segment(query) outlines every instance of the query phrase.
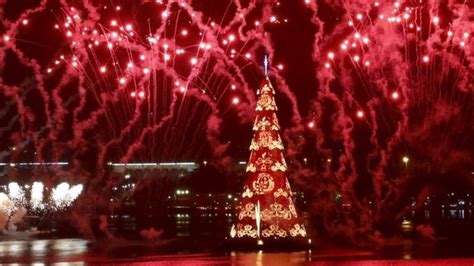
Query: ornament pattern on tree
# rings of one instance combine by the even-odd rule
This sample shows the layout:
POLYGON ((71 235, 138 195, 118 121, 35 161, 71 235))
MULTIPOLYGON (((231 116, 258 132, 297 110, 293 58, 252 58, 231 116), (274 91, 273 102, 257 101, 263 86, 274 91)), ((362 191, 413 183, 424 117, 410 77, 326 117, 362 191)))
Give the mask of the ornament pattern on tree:
POLYGON ((249 218, 255 219, 255 205, 252 203, 247 203, 244 208, 239 214, 239 219, 241 220, 246 217, 251 217, 249 218))
POLYGON ((230 236, 240 238, 246 237, 255 238, 268 238, 307 237, 306 231, 298 216, 292 197, 291 189, 286 176, 287 166, 283 153, 284 147, 279 132, 280 126, 275 112, 277 109, 274 97, 275 92, 268 77, 257 91, 258 99, 256 109, 256 117, 253 126, 254 135, 250 145, 250 155, 246 170, 248 176, 241 199, 237 208, 238 214, 238 221, 231 229, 230 236))
POLYGON ((263 194, 272 191, 275 185, 275 184, 271 175, 264 173, 260 173, 258 176, 257 180, 252 183, 252 185, 255 192, 256 190, 256 194, 263 194))

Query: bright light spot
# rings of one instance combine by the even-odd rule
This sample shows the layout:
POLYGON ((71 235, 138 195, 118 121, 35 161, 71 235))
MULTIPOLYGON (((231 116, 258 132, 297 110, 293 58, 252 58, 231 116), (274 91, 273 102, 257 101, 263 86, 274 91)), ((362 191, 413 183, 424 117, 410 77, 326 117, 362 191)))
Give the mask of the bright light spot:
POLYGON ((163 11, 161 14, 162 18, 165 18, 169 16, 169 15, 168 11, 163 11))
POLYGON ((141 99, 145 98, 145 92, 144 91, 140 91, 138 94, 138 97, 143 98, 141 99))
POLYGON ((245 56, 245 58, 250 59, 251 58, 251 54, 250 53, 246 53, 245 56))
POLYGON ((236 85, 232 84, 231 87, 232 90, 235 90, 236 89, 236 85))
POLYGON ((150 73, 150 69, 149 68, 145 68, 142 70, 143 74, 146 74, 150 73))
POLYGON ((333 52, 329 52, 327 56, 328 56, 328 58, 332 60, 332 58, 333 60, 335 56, 333 52))
POLYGON ((119 79, 119 83, 123 85, 126 83, 126 79, 123 77, 119 79))
POLYGON ((314 128, 315 124, 315 123, 316 122, 312 121, 308 123, 308 127, 310 128, 314 128))
POLYGON ((19 183, 13 182, 12 182, 8 184, 8 196, 11 200, 20 202, 24 200, 24 192, 18 184, 19 183))
POLYGON ((230 34, 228 38, 229 42, 233 42, 235 39, 235 35, 231 34, 231 36, 230 34))
POLYGON ((148 37, 148 41, 151 45, 152 43, 152 45, 157 43, 157 39, 153 37, 148 37))
POLYGON ((234 97, 232 100, 232 104, 234 104, 235 105, 240 103, 240 99, 238 97, 234 97))
POLYGON ((424 55, 426 56, 423 56, 422 61, 423 59, 423 62, 427 63, 431 60, 430 59, 428 55, 424 55))
POLYGON ((409 162, 409 158, 406 156, 405 155, 402 159, 402 160, 405 164, 409 162))
POLYGON ((310 0, 305 0, 305 2, 304 0, 305 4, 310 4, 310 0))
POLYGON ((127 24, 125 27, 126 30, 128 31, 132 31, 133 28, 131 24, 127 24))
POLYGON ((355 62, 359 62, 360 58, 358 55, 355 55, 353 58, 353 59, 355 62))
POLYGON ((188 31, 185 29, 184 28, 181 32, 182 37, 183 36, 187 36, 188 35, 188 31))
POLYGON ((366 66, 370 66, 370 61, 365 61, 364 64, 366 66))
POLYGON ((127 67, 128 68, 130 69, 134 67, 134 66, 133 62, 128 62, 127 67))
POLYGON ((391 99, 397 100, 399 97, 399 93, 397 92, 393 92, 391 96, 393 98, 391 99))
POLYGON ((134 98, 136 97, 136 92, 131 92, 130 95, 133 99, 134 98))
POLYGON ((34 182, 32 186, 31 192, 30 203, 32 208, 35 209, 41 209, 44 207, 43 202, 43 193, 44 187, 43 183, 39 182, 34 182))
POLYGON ((193 58, 195 57, 191 58, 190 63, 191 61, 192 66, 193 65, 197 64, 197 58, 193 58))
POLYGON ((79 184, 71 187, 68 183, 63 182, 54 188, 52 190, 51 195, 51 199, 53 203, 56 208, 64 208, 70 206, 75 199, 80 195, 83 189, 83 185, 79 184))
POLYGON ((105 73, 107 70, 108 69, 104 66, 102 66, 101 68, 100 66, 100 71, 101 73, 105 73))
POLYGON ((9 40, 11 39, 10 36, 6 35, 5 35, 4 34, 3 39, 5 42, 11 41, 9 40))
POLYGON ((284 68, 285 67, 281 64, 278 64, 277 67, 279 70, 283 70, 284 68))
POLYGON ((356 114, 358 118, 360 118, 364 117, 364 112, 360 110, 359 111, 358 110, 356 114))
POLYGON ((328 68, 329 70, 330 66, 331 68, 330 63, 326 62, 325 64, 325 68, 328 68))
POLYGON ((171 57, 170 55, 165 53, 164 55, 164 59, 165 61, 169 61, 171 57))
POLYGON ((23 19, 22 22, 23 25, 26 25, 30 22, 26 19, 23 19))
POLYGON ((439 24, 440 19, 438 18, 440 17, 437 16, 433 17, 432 22, 435 24, 439 24))
POLYGON ((183 93, 187 91, 186 87, 182 86, 180 88, 180 92, 183 93))
POLYGON ((116 20, 112 20, 110 24, 112 26, 117 26, 117 21, 116 20))
POLYGON ((464 32, 463 36, 464 38, 468 38, 470 34, 468 32, 464 32))
POLYGON ((359 13, 359 14, 356 15, 356 17, 358 20, 362 20, 363 16, 363 15, 359 13))

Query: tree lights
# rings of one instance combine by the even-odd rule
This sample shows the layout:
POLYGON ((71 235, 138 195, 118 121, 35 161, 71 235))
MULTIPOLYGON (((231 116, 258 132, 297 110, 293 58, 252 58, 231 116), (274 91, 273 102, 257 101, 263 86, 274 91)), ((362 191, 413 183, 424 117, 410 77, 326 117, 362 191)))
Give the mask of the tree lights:
POLYGON ((274 98, 274 90, 268 77, 257 91, 258 98, 256 109, 256 116, 253 128, 254 134, 250 147, 251 154, 247 166, 248 177, 238 209, 237 221, 231 228, 230 237, 240 239, 256 239, 258 245, 263 245, 265 239, 303 238, 307 236, 306 230, 297 213, 293 201, 291 188, 286 177, 287 165, 283 153, 284 147, 279 132, 280 127, 276 114, 277 107, 274 98))

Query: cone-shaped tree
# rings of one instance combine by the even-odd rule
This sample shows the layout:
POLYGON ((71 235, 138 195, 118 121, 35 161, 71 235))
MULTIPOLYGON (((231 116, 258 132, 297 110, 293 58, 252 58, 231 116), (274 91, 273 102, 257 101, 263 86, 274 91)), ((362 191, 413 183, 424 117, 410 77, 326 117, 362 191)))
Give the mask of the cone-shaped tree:
POLYGON ((245 184, 241 200, 237 208, 237 222, 232 226, 230 234, 231 238, 272 239, 306 237, 306 231, 296 211, 292 198, 292 192, 286 176, 287 166, 283 153, 284 147, 279 132, 280 128, 276 113, 277 108, 274 97, 275 92, 267 76, 257 91, 258 99, 256 109, 256 116, 253 128, 254 133, 250 148, 250 156, 247 166, 248 179, 245 184))

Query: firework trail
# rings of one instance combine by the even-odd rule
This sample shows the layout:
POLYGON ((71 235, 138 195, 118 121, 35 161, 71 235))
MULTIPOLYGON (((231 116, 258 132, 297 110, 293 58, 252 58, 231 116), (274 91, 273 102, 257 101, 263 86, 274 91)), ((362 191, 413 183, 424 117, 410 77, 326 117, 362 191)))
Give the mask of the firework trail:
MULTIPOLYGON (((36 161, 51 161, 68 160, 73 162, 71 173, 76 176, 75 181, 87 183, 85 202, 99 194, 104 196, 114 183, 109 182, 105 168, 109 161, 130 162, 144 160, 198 160, 209 154, 206 159, 217 165, 228 166, 233 159, 228 154, 228 143, 221 135, 224 119, 235 113, 242 123, 251 123, 255 98, 253 89, 262 78, 260 58, 265 50, 272 59, 274 54, 270 36, 264 30, 282 22, 272 11, 279 3, 252 1, 246 2, 230 1, 215 6, 215 10, 202 9, 201 4, 188 1, 117 1, 113 2, 87 1, 73 3, 66 1, 45 1, 17 6, 8 1, 2 3, 2 44, 0 56, 5 62, 2 66, 2 97, 9 104, 2 108, 2 113, 16 113, 16 117, 1 116, 8 126, 2 128, 2 135, 9 140, 2 147, 2 161, 20 161, 22 152, 33 153, 36 161), (18 86, 18 82, 27 79, 32 80, 28 86, 18 86)), ((279 72, 283 65, 278 64, 272 70, 281 91, 291 101, 293 122, 298 124, 301 119, 295 97, 279 72)), ((39 196, 41 188, 36 184, 34 195, 39 196)), ((99 201, 96 205, 107 204, 107 200, 99 201)), ((52 194, 63 198, 59 190, 52 194)), ((39 208, 34 198, 32 204, 39 208)))
MULTIPOLYGON (((472 165, 472 124, 474 120, 472 113, 473 87, 472 40, 471 35, 474 25, 472 21, 473 11, 470 3, 460 1, 441 4, 435 1, 355 2, 328 2, 334 12, 339 8, 341 20, 329 31, 324 30, 324 20, 317 17, 318 7, 313 1, 307 1, 308 6, 314 13, 313 22, 321 27, 316 34, 313 53, 319 85, 317 98, 313 102, 313 109, 316 114, 309 122, 308 127, 312 132, 316 149, 327 165, 319 168, 320 181, 314 184, 317 196, 315 200, 316 209, 321 212, 326 227, 336 235, 347 235, 352 242, 360 242, 363 235, 377 237, 377 226, 394 218, 399 220, 405 211, 399 204, 404 195, 415 196, 423 190, 404 191, 405 186, 415 183, 425 175, 435 175, 444 170, 465 180, 469 174, 466 166, 472 165), (352 205, 353 209, 349 214, 334 203, 340 192, 344 201, 352 205), (329 129, 320 127, 314 125, 329 125, 329 129)), ((459 180, 471 186, 472 182, 459 180)), ((430 182, 420 187, 430 187, 430 182)))
POLYGON ((64 182, 52 188, 51 194, 45 195, 45 187, 43 183, 36 181, 31 186, 27 185, 22 186, 15 182, 10 182, 6 187, 6 193, 0 191, 0 230, 16 230, 15 224, 20 221, 27 212, 40 215, 44 218, 50 214, 65 210, 72 205, 75 200, 79 197, 83 189, 82 183, 71 187, 68 183, 64 182), (49 197, 47 201, 43 201, 45 197, 49 197))

